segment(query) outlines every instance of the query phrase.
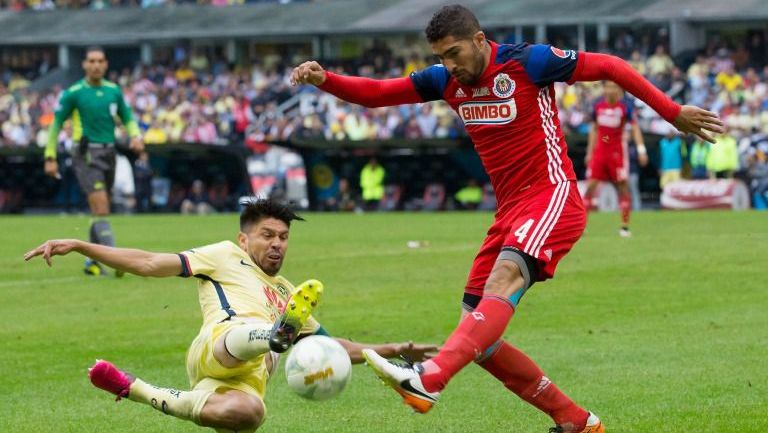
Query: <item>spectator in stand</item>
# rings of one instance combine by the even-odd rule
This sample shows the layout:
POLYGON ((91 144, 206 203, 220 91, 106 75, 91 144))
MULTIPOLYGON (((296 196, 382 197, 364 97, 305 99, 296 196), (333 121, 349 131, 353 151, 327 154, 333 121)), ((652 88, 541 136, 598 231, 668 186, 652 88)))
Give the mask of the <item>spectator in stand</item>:
POLYGON ((212 206, 209 202, 208 195, 206 191, 205 184, 200 180, 195 180, 186 198, 181 202, 181 214, 192 214, 205 215, 215 212, 212 206))
POLYGON ((432 113, 432 109, 430 104, 422 104, 419 110, 419 113, 416 119, 422 138, 423 137, 429 138, 434 137, 435 131, 437 127, 438 121, 437 117, 432 113))
POLYGON ((756 148, 752 148, 747 160, 747 171, 751 181, 751 186, 755 203, 755 208, 764 209, 768 208, 768 142, 764 142, 756 148))
POLYGON ((461 209, 476 210, 483 199, 483 191, 476 179, 470 179, 464 187, 457 191, 454 197, 457 203, 461 209))
POLYGON ((670 86, 666 93, 674 101, 679 104, 686 104, 686 96, 688 89, 688 81, 680 69, 675 66, 672 71, 670 86))
POLYGON ((341 178, 338 182, 336 193, 331 197, 328 198, 322 203, 321 210, 330 211, 353 211, 358 207, 350 189, 348 180, 345 178, 341 178))
POLYGON ((762 33, 754 33, 750 38, 747 48, 749 52, 749 66, 758 69, 768 64, 768 51, 766 48, 766 42, 762 33))
POLYGON ((654 54, 647 59, 647 73, 654 83, 658 81, 664 80, 671 75, 671 73, 674 67, 674 63, 671 58, 667 53, 666 48, 660 43, 656 48, 654 54))
POLYGON ((195 72, 190 68, 189 63, 185 61, 181 65, 176 71, 174 77, 177 82, 183 84, 193 80, 196 76, 195 72))
POLYGON ((628 62, 636 71, 642 75, 647 75, 647 70, 646 63, 642 55, 639 50, 634 50, 632 53, 628 62))
MULTIPOLYGON (((140 128, 150 137, 162 129, 167 143, 180 142, 184 137, 188 142, 246 141, 248 148, 266 150, 270 140, 290 139, 291 134, 322 136, 328 139, 350 139, 343 122, 354 108, 326 95, 319 96, 315 90, 306 88, 293 89, 285 84, 286 73, 273 58, 266 57, 256 65, 233 70, 219 57, 202 58, 204 51, 180 45, 173 60, 178 67, 167 65, 139 66, 113 73, 114 79, 124 85, 125 99, 134 109, 140 128), (300 93, 301 107, 296 114, 279 112, 278 105, 296 93, 300 93), (318 119, 307 122, 306 118, 315 115, 318 119)), ((685 75, 672 69, 671 75, 655 81, 677 101, 708 107, 742 130, 750 130, 768 123, 768 65, 752 61, 765 57, 765 46, 754 48, 752 38, 744 39, 749 57, 746 70, 732 69, 742 77, 743 84, 732 91, 728 70, 734 63, 730 50, 720 49, 713 57, 698 56, 685 75), (724 73, 721 77, 722 86, 711 85, 719 71, 724 73)), ((461 121, 442 105, 433 105, 430 113, 422 113, 420 106, 408 106, 391 109, 361 109, 353 114, 347 125, 354 123, 354 138, 367 139, 458 137, 466 134, 461 121)), ((39 92, 26 88, 22 77, 15 71, 0 71, 0 81, 7 83, 13 78, 14 94, 9 91, 6 84, 0 84, 0 145, 23 146, 45 138, 45 126, 50 124, 54 106, 61 90, 54 88, 39 92)), ((339 62, 336 70, 347 73, 362 72, 366 75, 378 78, 401 76, 415 65, 423 64, 422 53, 408 51, 405 58, 394 57, 379 41, 359 63, 339 62)), ((587 133, 590 108, 600 95, 595 86, 578 84, 574 86, 556 86, 561 125, 570 133, 587 133)), ((631 53, 631 63, 647 76, 650 70, 643 58, 647 46, 652 46, 653 38, 623 36, 622 49, 631 53)), ((637 109, 639 125, 646 132, 664 134, 666 124, 641 104, 637 109)), ((652 56, 648 65, 654 64, 656 58, 652 56)))
POLYGON ((673 128, 669 128, 665 137, 661 139, 659 143, 660 151, 660 162, 659 166, 660 186, 663 190, 667 184, 680 180, 682 171, 684 158, 686 154, 686 149, 682 139, 673 128))
POLYGON ((207 72, 210 66, 209 64, 208 57, 203 49, 198 48, 190 58, 189 62, 189 66, 195 73, 197 75, 203 74, 207 72))
POLYGON ((168 141, 168 135, 159 120, 155 119, 145 133, 144 138, 145 144, 155 145, 160 144, 166 144, 168 141))
POLYGON ((351 109, 351 110, 345 117, 343 123, 343 128, 347 138, 350 140, 357 141, 369 138, 369 123, 367 118, 362 114, 362 110, 356 106, 351 109))
POLYGON ((408 119, 404 129, 403 134, 404 138, 409 139, 418 139, 423 138, 422 132, 420 127, 418 121, 415 116, 411 115, 408 119))
POLYGON ((363 168, 360 174, 360 185, 362 192, 362 198, 365 205, 365 209, 369 211, 377 209, 380 201, 384 195, 384 181, 386 174, 385 169, 380 165, 375 157, 372 157, 363 168))
POLYGON ((687 75, 690 76, 696 75, 699 76, 708 77, 710 68, 707 59, 704 55, 698 54, 695 60, 689 67, 687 71, 687 75))
POLYGON ((349 181, 345 178, 339 180, 338 190, 336 196, 336 202, 338 210, 343 211, 352 211, 356 210, 358 206, 349 185, 349 181))
POLYGON ((715 83, 728 93, 733 93, 744 88, 744 82, 742 76, 736 72, 733 63, 727 63, 723 70, 716 75, 715 83))
POLYGON ((421 56, 418 53, 414 52, 409 57, 408 61, 405 66, 403 73, 404 76, 409 76, 413 72, 419 71, 419 70, 423 69, 428 66, 421 56))
POLYGON ((149 162, 148 152, 144 151, 139 154, 137 159, 134 163, 133 171, 135 188, 136 210, 139 213, 151 212, 152 180, 153 172, 149 162))
POLYGON ((716 75, 723 71, 734 68, 734 63, 730 56, 730 52, 727 48, 722 47, 716 50, 714 58, 710 59, 711 69, 711 73, 716 75))
POLYGON ((697 139, 692 145, 690 151, 690 156, 691 176, 693 180, 707 179, 711 177, 707 165, 711 148, 711 144, 697 139))
POLYGON ((708 170, 713 174, 715 178, 733 178, 733 174, 739 167, 739 157, 736 138, 732 135, 730 130, 727 130, 725 134, 720 135, 716 137, 716 143, 711 146, 707 166, 708 170))

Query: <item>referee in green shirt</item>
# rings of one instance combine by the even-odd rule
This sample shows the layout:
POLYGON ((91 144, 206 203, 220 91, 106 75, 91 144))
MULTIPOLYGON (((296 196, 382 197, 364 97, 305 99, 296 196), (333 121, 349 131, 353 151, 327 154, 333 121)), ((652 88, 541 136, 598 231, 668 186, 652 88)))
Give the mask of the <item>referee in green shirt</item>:
MULTIPOLYGON (((71 117, 72 121, 73 139, 77 146, 73 156, 73 167, 79 184, 86 195, 93 219, 90 229, 90 242, 114 247, 114 238, 110 224, 106 218, 110 214, 109 194, 113 184, 116 164, 115 139, 115 117, 119 117, 131 138, 130 147, 136 153, 143 151, 144 146, 137 123, 133 119, 130 109, 125 102, 119 86, 103 78, 109 65, 103 49, 98 47, 89 47, 82 65, 86 76, 75 83, 62 94, 57 107, 54 121, 48 132, 48 140, 45 152, 45 174, 60 179, 57 161, 57 146, 59 133, 64 122, 71 117)), ((85 273, 91 275, 101 275, 104 271, 100 264, 91 260, 86 260, 85 273)))

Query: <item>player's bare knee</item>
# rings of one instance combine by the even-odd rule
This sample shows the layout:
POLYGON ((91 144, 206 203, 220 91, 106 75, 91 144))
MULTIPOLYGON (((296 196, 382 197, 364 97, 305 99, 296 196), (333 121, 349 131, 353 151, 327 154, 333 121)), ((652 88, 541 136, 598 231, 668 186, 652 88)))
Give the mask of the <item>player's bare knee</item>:
POLYGON ((252 431, 258 428, 263 421, 265 412, 263 403, 257 399, 246 395, 238 395, 234 393, 219 407, 219 415, 223 425, 222 426, 230 430, 239 431, 252 431))
POLYGON ((484 294, 508 297, 513 293, 523 287, 523 278, 519 266, 513 262, 505 260, 498 260, 495 265, 486 282, 484 290, 484 294))
POLYGON ((486 283, 484 294, 489 295, 493 295, 506 298, 516 307, 521 297, 535 281, 538 274, 538 261, 533 257, 523 252, 516 248, 508 247, 504 247, 499 255, 492 271, 486 283))

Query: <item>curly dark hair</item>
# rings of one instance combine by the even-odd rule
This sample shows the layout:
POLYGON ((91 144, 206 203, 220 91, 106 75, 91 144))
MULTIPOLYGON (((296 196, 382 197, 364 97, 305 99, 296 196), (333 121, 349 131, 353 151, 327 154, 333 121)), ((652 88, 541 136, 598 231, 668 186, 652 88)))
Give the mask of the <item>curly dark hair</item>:
POLYGON ((295 220, 304 221, 302 217, 298 215, 288 207, 275 201, 268 199, 249 199, 241 202, 243 209, 240 215, 240 227, 241 231, 246 231, 252 224, 256 224, 266 218, 275 218, 283 222, 290 227, 291 221, 295 220))
POLYGON ((447 36, 451 36, 457 39, 469 39, 473 37, 475 33, 481 30, 478 20, 470 10, 461 5, 456 4, 444 6, 435 13, 425 29, 425 32, 428 42, 433 43, 447 36))

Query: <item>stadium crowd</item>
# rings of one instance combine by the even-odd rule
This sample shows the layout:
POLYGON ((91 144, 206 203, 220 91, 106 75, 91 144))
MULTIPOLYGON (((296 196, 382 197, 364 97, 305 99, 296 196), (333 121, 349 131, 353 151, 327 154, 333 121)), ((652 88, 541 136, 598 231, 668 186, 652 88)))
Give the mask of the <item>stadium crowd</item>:
POLYGON ((140 7, 145 8, 183 4, 211 5, 219 7, 237 5, 261 3, 279 3, 283 4, 292 2, 303 1, 312 1, 310 0, 0 0, 0 10, 4 9, 13 11, 34 10, 77 9, 88 9, 99 10, 120 7, 140 7))
MULTIPOLYGON (((264 152, 271 142, 295 139, 358 140, 400 138, 455 138, 464 133, 462 124, 445 103, 370 109, 344 103, 311 87, 291 88, 289 79, 292 63, 273 62, 233 68, 221 58, 209 58, 199 52, 194 52, 180 63, 173 65, 139 65, 132 70, 111 71, 109 79, 120 84, 149 145, 160 145, 171 142, 218 144, 241 142, 256 152, 264 152)), ((729 135, 722 141, 735 142, 739 153, 739 164, 732 172, 740 170, 757 180, 765 172, 768 138, 768 64, 765 41, 758 35, 733 48, 715 40, 702 51, 690 65, 676 64, 661 44, 654 47, 646 41, 637 42, 629 35, 622 35, 604 50, 623 56, 639 71, 678 102, 698 105, 719 113, 729 127, 729 135)), ((0 146, 23 146, 44 144, 61 86, 42 92, 29 90, 30 81, 19 74, 5 73, 0 84, 0 146)), ((398 56, 384 44, 376 43, 355 62, 326 63, 330 70, 378 78, 403 76, 428 65, 423 53, 413 52, 398 56)), ((599 96, 599 86, 590 83, 571 86, 557 83, 557 98, 561 121, 566 132, 587 133, 593 104, 599 96)), ((669 133, 671 127, 646 106, 638 105, 636 110, 643 131, 661 135, 669 133)), ((59 140, 66 143, 66 130, 59 140)))

